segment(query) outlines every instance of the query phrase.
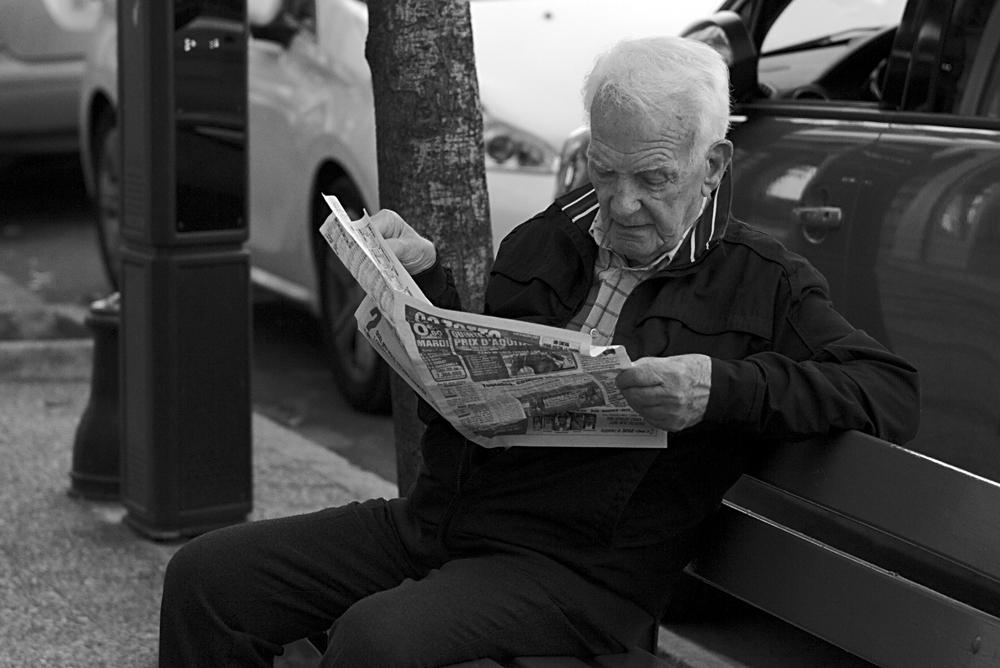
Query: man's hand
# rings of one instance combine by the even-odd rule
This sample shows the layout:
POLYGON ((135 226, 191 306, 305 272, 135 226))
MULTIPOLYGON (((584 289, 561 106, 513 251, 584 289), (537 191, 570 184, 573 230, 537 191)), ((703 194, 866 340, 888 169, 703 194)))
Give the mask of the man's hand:
POLYGON ((389 247, 409 274, 414 275, 431 268, 436 259, 436 249, 431 241, 421 236, 395 212, 387 209, 382 209, 370 217, 372 226, 384 237, 389 247))
POLYGON ((637 360, 632 368, 621 372, 617 377, 617 384, 628 404, 648 422, 654 426, 670 432, 676 432, 701 422, 706 410, 711 387, 711 358, 700 354, 687 354, 663 358, 648 357, 637 360))

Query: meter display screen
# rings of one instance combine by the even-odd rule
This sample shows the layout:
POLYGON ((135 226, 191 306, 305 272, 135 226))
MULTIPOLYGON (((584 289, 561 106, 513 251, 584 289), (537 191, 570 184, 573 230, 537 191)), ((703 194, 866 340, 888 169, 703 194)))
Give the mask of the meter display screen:
POLYGON ((238 229, 246 227, 247 174, 246 161, 247 137, 247 91, 246 76, 247 32, 245 17, 245 0, 174 0, 174 88, 176 156, 176 224, 178 233, 186 233, 238 229))

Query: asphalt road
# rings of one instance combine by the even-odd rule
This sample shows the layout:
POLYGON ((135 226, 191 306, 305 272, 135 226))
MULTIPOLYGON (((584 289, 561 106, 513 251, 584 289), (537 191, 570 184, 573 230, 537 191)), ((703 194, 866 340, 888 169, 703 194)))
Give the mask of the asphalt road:
MULTIPOLYGON (((101 261, 89 202, 75 156, 0 163, 0 270, 50 303, 85 305, 112 292, 101 261)), ((253 312, 252 388, 254 409, 321 445, 335 451, 357 465, 395 483, 396 470, 391 417, 363 414, 348 406, 333 383, 325 361, 318 323, 307 313, 259 294, 253 312)))

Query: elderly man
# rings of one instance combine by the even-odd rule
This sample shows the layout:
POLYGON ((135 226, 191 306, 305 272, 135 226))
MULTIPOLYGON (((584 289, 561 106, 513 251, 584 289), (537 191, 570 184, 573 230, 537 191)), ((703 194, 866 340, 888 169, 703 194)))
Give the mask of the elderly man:
MULTIPOLYGON (((672 581, 692 556, 703 526, 762 443, 855 429, 902 444, 917 431, 918 389, 915 369, 846 322, 832 307, 824 280, 805 260, 729 216, 728 75, 721 56, 703 44, 674 37, 624 42, 599 59, 585 86, 592 136, 587 165, 593 186, 573 192, 512 232, 501 246, 485 297, 487 314, 592 332, 596 343, 623 343, 636 366, 619 374, 618 383, 629 404, 650 423, 672 432, 668 449, 538 448, 485 449, 466 441, 425 404, 424 468, 406 499, 378 500, 303 516, 227 528, 196 539, 180 550, 167 569, 161 621, 161 666, 266 666, 284 643, 333 627, 324 666, 439 666, 475 658, 620 652, 636 641, 669 602, 672 581)), ((373 220, 427 296, 441 307, 460 308, 449 272, 438 263, 433 245, 392 212, 382 210, 373 220)))

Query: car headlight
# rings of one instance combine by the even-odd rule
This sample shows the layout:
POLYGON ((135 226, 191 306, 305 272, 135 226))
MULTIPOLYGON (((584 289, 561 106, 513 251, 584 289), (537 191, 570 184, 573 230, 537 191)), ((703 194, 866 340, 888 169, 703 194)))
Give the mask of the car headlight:
POLYGON ((558 167, 558 157, 555 150, 539 137, 499 120, 492 118, 487 113, 484 117, 484 125, 483 129, 487 169, 518 171, 555 174, 558 167))
POLYGON ((590 136, 589 128, 583 127, 573 132, 564 143, 559 159, 559 168, 556 183, 556 192, 554 196, 558 197, 581 186, 589 180, 587 169, 587 150, 589 146, 590 136))

